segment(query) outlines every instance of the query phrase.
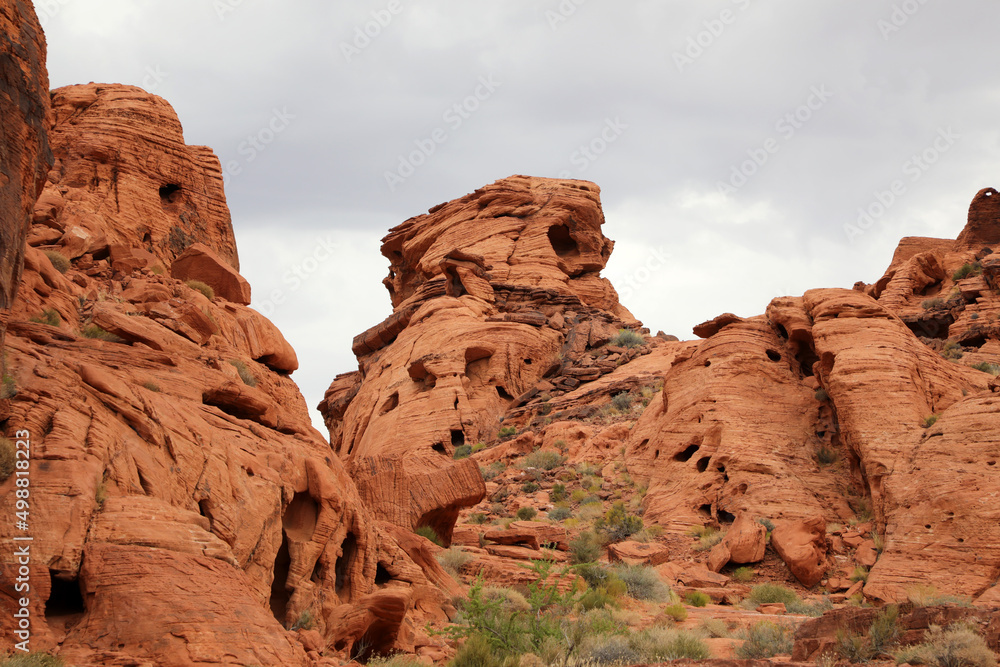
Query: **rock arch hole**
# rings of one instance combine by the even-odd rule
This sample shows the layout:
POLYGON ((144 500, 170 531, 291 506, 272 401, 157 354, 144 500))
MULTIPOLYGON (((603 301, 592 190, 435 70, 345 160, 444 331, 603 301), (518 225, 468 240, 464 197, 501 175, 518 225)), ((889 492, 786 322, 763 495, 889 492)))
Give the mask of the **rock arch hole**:
POLYGON ((707 469, 710 461, 710 457, 706 456, 701 458, 697 461, 696 466, 698 472, 705 472, 707 469))
POLYGON ((269 604, 272 613, 277 620, 284 626, 287 620, 287 609, 290 598, 290 594, 286 587, 291 561, 289 553, 287 535, 282 530, 282 542, 275 559, 269 604))
POLYGON ((352 589, 350 578, 350 573, 357 555, 358 543, 356 536, 352 533, 348 532, 343 541, 341 547, 341 555, 337 560, 335 567, 335 591, 342 602, 346 602, 350 601, 352 589))
POLYGON ((159 188, 159 196, 162 205, 166 206, 166 205, 175 203, 178 197, 178 194, 181 190, 181 186, 177 184, 165 184, 159 188))
POLYGON ((688 462, 701 447, 697 444, 691 444, 682 451, 674 455, 674 460, 682 462, 688 462))
POLYGON ((569 229, 566 225, 559 224, 551 226, 547 233, 550 244, 558 257, 567 257, 575 255, 579 255, 579 248, 577 243, 571 236, 569 229))
POLYGON ((781 354, 775 350, 771 349, 767 349, 766 354, 769 360, 773 362, 777 362, 781 361, 781 354))
POLYGON ((45 604, 45 617, 50 622, 56 619, 64 619, 83 614, 85 610, 85 605, 78 577, 66 577, 54 570, 49 570, 51 586, 49 597, 45 604))

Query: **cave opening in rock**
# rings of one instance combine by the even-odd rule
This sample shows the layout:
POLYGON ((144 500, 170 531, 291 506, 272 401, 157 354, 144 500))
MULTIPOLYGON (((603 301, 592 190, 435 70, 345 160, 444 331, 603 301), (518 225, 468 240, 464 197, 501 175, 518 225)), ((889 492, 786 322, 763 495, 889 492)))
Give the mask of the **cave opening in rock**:
POLYGON ((813 365, 820 360, 814 351, 808 347, 803 347, 795 356, 795 357, 800 366, 803 376, 808 377, 814 376, 813 365))
POLYGON ((399 396, 398 392, 394 392, 383 404, 379 412, 380 416, 386 414, 394 409, 398 407, 399 401, 399 396))
POLYGON ((337 560, 335 567, 335 591, 340 598, 342 602, 349 602, 351 597, 351 589, 350 572, 357 554, 358 543, 356 536, 350 532, 345 537, 341 547, 341 555, 337 560))
POLYGON ((735 520, 735 515, 727 511, 719 508, 717 512, 718 516, 718 520, 722 523, 733 523, 735 520))
POLYGON ((781 354, 775 350, 771 349, 767 349, 766 352, 768 359, 774 362, 777 362, 781 360, 781 354))
POLYGON ((579 254, 579 248, 577 242, 573 239, 567 225, 552 225, 548 230, 548 238, 553 249, 559 257, 564 257, 579 254))
POLYGON ((464 431, 457 429, 451 429, 451 443, 453 447, 459 447, 465 445, 465 438, 464 431))
POLYGON ((376 586, 382 586, 388 583, 392 580, 392 577, 388 570, 384 567, 381 562, 377 564, 374 582, 376 586))
POLYGON ((176 195, 181 189, 180 185, 174 184, 165 184, 159 188, 159 197, 163 205, 174 203, 176 200, 176 195))
POLYGON ((442 455, 448 456, 444 443, 439 442, 432 444, 432 450, 442 455))
POLYGON ((290 593, 286 588, 291 561, 289 552, 287 535, 282 530, 282 542, 275 559, 269 604, 272 614, 283 626, 287 620, 287 609, 290 598, 290 593))
POLYGON ((64 578, 57 571, 49 570, 51 586, 49 597, 45 605, 45 616, 47 620, 81 614, 85 613, 85 605, 79 581, 76 577, 64 578))
POLYGON ((696 466, 698 472, 705 472, 707 469, 710 461, 710 457, 706 456, 701 458, 697 461, 696 466))
POLYGON ((701 447, 697 444, 691 444, 682 451, 674 455, 674 460, 682 462, 688 462, 701 447))
POLYGON ((504 387, 500 385, 496 385, 496 391, 499 397, 504 400, 509 401, 514 400, 514 397, 506 391, 504 387))

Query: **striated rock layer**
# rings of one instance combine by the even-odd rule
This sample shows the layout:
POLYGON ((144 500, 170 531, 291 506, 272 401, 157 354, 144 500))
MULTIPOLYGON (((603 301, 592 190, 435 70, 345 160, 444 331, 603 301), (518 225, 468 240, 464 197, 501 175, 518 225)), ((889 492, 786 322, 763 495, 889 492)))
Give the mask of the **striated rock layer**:
MULTIPOLYGON (((0 425, 5 436, 28 432, 31 452, 28 530, 3 521, 0 541, 7 545, 15 535, 31 535, 30 596, 33 650, 51 649, 72 664, 250 664, 273 665, 324 664, 342 657, 406 651, 437 643, 421 629, 427 621, 444 621, 457 585, 426 552, 421 539, 383 523, 367 509, 340 459, 312 426, 301 394, 288 376, 297 366, 296 354, 271 322, 247 306, 246 282, 236 272, 236 252, 215 158, 205 149, 185 147, 174 112, 160 99, 132 87, 93 85, 56 90, 56 162, 36 211, 30 238, 49 240, 26 248, 22 281, 9 325, 5 351, 14 395, 0 400, 0 425), (221 286, 213 298, 170 275, 221 286), (63 254, 69 269, 45 253, 45 249, 63 254), (193 258, 171 272, 174 257, 193 258), (180 186, 161 198, 163 184, 180 186)), ((11 549, 0 553, 0 631, 9 638, 22 594, 14 588, 18 565, 11 549)), ((0 482, 0 513, 14 518, 16 478, 0 482)), ((4 217, 5 234, 12 234, 21 217, 4 217)))

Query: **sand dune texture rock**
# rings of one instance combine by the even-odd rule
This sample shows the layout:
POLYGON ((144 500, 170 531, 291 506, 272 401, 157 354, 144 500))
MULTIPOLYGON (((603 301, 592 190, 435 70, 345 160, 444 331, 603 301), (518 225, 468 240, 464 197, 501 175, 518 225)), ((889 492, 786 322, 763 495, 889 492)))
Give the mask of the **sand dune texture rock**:
MULTIPOLYGON (((72 664, 321 664, 332 656, 399 650, 411 652, 434 641, 421 630, 426 620, 442 621, 456 586, 411 534, 399 534, 368 512, 342 463, 311 424, 302 395, 288 375, 298 366, 294 352, 271 322, 234 298, 208 296, 170 276, 170 263, 194 237, 204 244, 199 254, 226 257, 212 262, 234 284, 236 252, 215 158, 207 150, 186 148, 173 112, 162 100, 129 87, 90 85, 56 90, 56 164, 42 201, 61 200, 53 216, 36 216, 35 229, 58 225, 66 231, 55 251, 67 251, 66 238, 79 225, 102 244, 64 253, 68 266, 57 267, 41 247, 26 246, 23 278, 10 321, 5 352, 15 395, 0 401, 4 434, 29 431, 32 455, 30 500, 32 648, 53 648, 72 664), (162 202, 158 190, 165 183, 181 186, 162 202)), ((11 549, 0 555, 0 630, 9 637, 19 596, 13 586, 17 566, 11 549)), ((14 517, 15 477, 0 484, 0 511, 14 517)), ((7 520, 0 528, 4 545, 20 531, 7 520)), ((4 217, 5 234, 14 234, 21 217, 4 217)))

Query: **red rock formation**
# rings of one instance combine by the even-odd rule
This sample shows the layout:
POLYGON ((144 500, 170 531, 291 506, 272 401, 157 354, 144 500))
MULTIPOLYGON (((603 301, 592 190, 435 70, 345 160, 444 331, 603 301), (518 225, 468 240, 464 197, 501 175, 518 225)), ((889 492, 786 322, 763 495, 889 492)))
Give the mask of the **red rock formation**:
POLYGON ((50 112, 47 73, 45 68, 46 46, 43 34, 31 4, 12 0, 1 0, 0 5, 0 33, 5 37, 0 42, 0 127, 0 218, 3 222, 0 226, 0 349, 2 349, 8 316, 19 283, 24 252, 24 242, 35 201, 41 191, 52 160, 46 129, 47 116, 50 112))

